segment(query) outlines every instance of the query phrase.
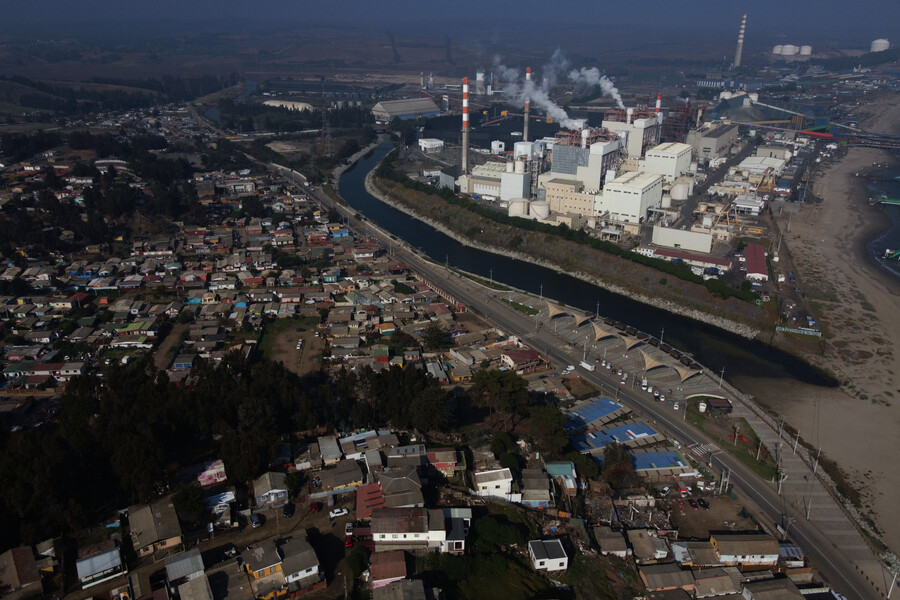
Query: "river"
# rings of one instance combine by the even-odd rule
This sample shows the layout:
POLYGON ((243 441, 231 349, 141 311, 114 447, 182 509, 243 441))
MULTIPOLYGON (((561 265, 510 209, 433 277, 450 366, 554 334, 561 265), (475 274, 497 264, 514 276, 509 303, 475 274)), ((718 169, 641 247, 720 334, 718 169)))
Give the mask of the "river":
POLYGON ((694 358, 717 374, 724 369, 725 379, 755 377, 795 379, 807 384, 827 386, 835 383, 796 357, 758 341, 746 339, 700 322, 673 314, 607 291, 594 285, 560 272, 533 264, 465 246, 446 235, 371 196, 365 189, 365 177, 394 146, 384 142, 341 175, 340 193, 351 207, 392 234, 422 251, 434 260, 528 292, 561 302, 593 314, 599 305, 599 315, 624 322, 657 337, 681 350, 693 354, 694 358))

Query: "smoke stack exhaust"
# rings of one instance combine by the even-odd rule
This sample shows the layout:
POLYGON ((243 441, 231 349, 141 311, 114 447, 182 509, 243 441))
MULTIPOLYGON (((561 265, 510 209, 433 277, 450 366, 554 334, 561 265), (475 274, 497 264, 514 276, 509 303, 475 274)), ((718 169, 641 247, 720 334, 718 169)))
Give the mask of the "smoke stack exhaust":
POLYGON ((465 77, 463 80, 462 105, 462 158, 461 167, 462 175, 468 174, 468 165, 467 156, 468 152, 469 130, 468 99, 469 91, 469 78, 465 77))
POLYGON ((531 76, 532 72, 531 67, 526 67, 525 83, 526 89, 526 95, 524 109, 524 118, 523 141, 529 141, 529 127, 530 105, 530 99, 528 95, 528 85, 531 80, 531 76))
POLYGON ((744 40, 746 25, 747 18, 747 14, 744 12, 741 22, 738 39, 734 62, 734 68, 736 69, 740 67, 742 55, 742 49, 744 40))

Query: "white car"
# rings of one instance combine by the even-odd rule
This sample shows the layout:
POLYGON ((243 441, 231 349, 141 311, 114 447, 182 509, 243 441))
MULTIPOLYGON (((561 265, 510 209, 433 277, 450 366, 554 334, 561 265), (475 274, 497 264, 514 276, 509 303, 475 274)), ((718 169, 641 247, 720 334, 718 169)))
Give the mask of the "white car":
POLYGON ((330 519, 335 519, 344 516, 348 515, 348 510, 344 508, 337 508, 330 511, 329 515, 330 519))
POLYGON ((345 535, 353 535, 354 530, 354 526, 353 523, 349 522, 345 524, 345 535))
POLYGON ((677 402, 675 402, 673 406, 673 409, 677 411, 678 409, 679 411, 679 403, 677 402))

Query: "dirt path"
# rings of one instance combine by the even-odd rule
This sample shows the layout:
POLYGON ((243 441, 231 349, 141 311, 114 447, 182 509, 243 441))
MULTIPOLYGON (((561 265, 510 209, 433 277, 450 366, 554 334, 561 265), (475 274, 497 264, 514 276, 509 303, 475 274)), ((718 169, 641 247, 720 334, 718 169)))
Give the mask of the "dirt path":
POLYGON ((171 352, 171 349, 180 345, 182 333, 189 329, 189 324, 175 324, 172 328, 169 334, 158 347, 154 356, 154 363, 157 369, 164 370, 168 367, 174 357, 174 353, 171 352))

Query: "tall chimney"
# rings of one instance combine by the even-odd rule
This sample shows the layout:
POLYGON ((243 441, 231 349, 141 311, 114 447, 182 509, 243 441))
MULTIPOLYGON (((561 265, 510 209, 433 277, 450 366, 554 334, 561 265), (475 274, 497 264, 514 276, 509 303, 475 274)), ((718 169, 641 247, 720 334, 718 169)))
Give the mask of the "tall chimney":
POLYGON ((661 91, 659 91, 657 96, 655 108, 655 112, 658 117, 661 113, 661 91))
POLYGON ((630 107, 626 109, 626 124, 631 126, 633 117, 634 111, 634 109, 630 107))
POLYGON ((461 167, 462 175, 466 175, 468 171, 468 165, 467 156, 468 152, 469 122, 468 106, 469 84, 469 77, 463 78, 462 107, 462 158, 461 167))
POLYGON ((747 18, 747 14, 744 12, 741 22, 738 39, 734 62, 734 68, 736 69, 740 67, 742 55, 742 49, 744 40, 746 25, 747 18))
POLYGON ((529 84, 531 80, 531 74, 532 72, 531 67, 526 67, 525 84, 525 93, 524 120, 523 141, 529 141, 529 123, 530 109, 529 84))

